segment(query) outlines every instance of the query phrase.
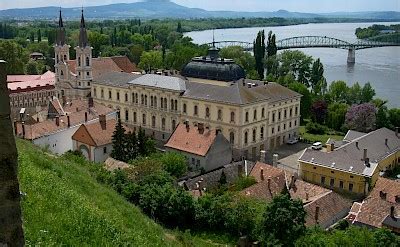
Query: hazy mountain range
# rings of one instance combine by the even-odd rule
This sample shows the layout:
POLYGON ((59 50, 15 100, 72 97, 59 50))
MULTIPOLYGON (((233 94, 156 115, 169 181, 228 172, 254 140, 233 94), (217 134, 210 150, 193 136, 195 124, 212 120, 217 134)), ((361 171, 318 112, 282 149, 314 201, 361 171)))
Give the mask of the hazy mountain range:
MULTIPOLYGON (((335 18, 350 18, 393 21, 400 21, 400 12, 391 11, 369 12, 343 12, 315 14, 316 13, 308 13, 290 12, 285 10, 281 10, 272 12, 250 12, 228 11, 208 11, 203 9, 186 7, 167 0, 146 0, 142 2, 110 4, 109 5, 85 7, 85 17, 92 19, 107 19, 130 18, 141 18, 145 19, 166 18, 182 18, 186 19, 193 18, 241 18, 260 17, 267 18, 271 17, 294 18, 322 18, 326 17, 335 18)), ((0 18, 19 19, 55 19, 58 15, 59 7, 39 7, 35 8, 13 9, 0 10, 0 18)), ((81 7, 74 8, 63 8, 63 16, 67 19, 76 19, 80 17, 81 7)))

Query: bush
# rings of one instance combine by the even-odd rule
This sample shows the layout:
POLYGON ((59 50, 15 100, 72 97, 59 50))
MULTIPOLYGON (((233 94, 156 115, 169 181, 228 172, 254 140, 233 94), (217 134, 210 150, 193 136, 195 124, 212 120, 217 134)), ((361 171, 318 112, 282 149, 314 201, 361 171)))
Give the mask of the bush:
POLYGON ((306 125, 306 131, 311 134, 318 134, 322 135, 326 133, 327 131, 327 127, 310 121, 306 125))

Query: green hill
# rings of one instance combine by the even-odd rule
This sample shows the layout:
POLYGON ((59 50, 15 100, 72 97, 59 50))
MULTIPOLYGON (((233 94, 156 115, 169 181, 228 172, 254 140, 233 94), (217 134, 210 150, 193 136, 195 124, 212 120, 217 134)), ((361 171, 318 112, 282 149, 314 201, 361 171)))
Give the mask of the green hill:
POLYGON ((99 183, 91 176, 90 167, 94 165, 86 162, 76 163, 64 157, 55 157, 45 152, 25 141, 17 140, 17 145, 19 152, 19 175, 21 191, 25 193, 22 199, 23 220, 25 236, 27 245, 37 245, 100 246, 119 246, 123 245, 144 246, 186 246, 190 245, 203 246, 216 246, 213 242, 176 231, 167 231, 143 214, 138 208, 131 204, 111 189, 99 183))

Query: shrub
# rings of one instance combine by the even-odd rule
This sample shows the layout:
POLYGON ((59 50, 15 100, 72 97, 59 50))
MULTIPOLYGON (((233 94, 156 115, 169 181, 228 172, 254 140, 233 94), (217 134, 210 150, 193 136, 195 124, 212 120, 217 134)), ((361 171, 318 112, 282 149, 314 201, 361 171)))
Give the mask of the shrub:
POLYGON ((310 121, 306 125, 306 131, 311 134, 318 134, 322 135, 326 133, 327 131, 327 127, 310 121))

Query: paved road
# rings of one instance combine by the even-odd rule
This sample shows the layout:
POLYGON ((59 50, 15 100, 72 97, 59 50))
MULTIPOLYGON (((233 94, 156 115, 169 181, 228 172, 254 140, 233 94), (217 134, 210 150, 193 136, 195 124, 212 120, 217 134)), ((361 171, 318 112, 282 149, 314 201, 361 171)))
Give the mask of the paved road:
POLYGON ((298 171, 298 163, 297 161, 301 154, 303 153, 304 149, 310 146, 310 144, 302 143, 300 142, 293 145, 290 145, 284 144, 277 149, 267 154, 267 162, 272 165, 272 157, 275 153, 279 155, 278 160, 279 164, 278 167, 279 167, 293 173, 298 171))

